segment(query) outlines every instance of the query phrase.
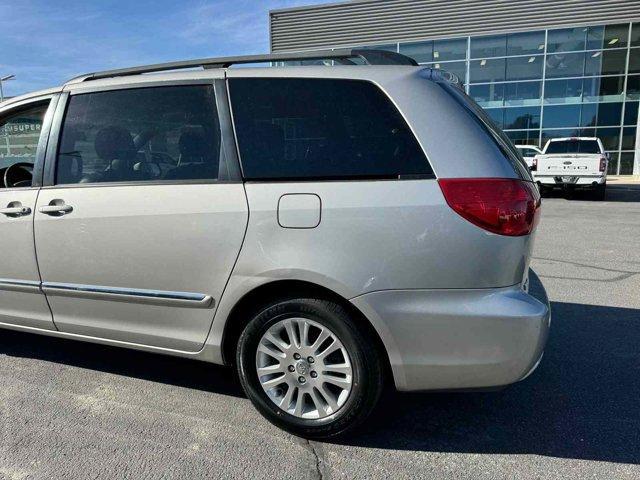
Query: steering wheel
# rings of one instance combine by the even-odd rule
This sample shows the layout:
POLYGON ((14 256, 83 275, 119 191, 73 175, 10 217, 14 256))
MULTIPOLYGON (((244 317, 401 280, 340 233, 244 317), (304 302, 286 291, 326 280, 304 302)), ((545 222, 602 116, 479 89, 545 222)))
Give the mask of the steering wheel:
POLYGON ((10 166, 5 170, 3 179, 5 188, 14 188, 27 187, 32 185, 33 175, 33 163, 22 162, 20 163, 16 163, 10 166))

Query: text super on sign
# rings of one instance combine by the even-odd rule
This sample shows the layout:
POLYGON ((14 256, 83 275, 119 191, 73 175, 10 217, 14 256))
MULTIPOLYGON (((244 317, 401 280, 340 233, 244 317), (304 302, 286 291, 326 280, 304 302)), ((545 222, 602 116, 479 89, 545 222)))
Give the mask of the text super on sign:
POLYGON ((18 123, 6 124, 0 127, 0 135, 11 135, 22 134, 39 133, 41 129, 41 123, 22 123, 18 123))

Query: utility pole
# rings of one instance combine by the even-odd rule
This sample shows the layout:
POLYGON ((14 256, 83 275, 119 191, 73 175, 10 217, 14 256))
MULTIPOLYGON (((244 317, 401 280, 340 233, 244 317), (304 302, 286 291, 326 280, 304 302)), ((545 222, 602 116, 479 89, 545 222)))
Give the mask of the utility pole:
POLYGON ((4 95, 3 91, 2 82, 10 80, 15 79, 15 75, 8 75, 4 77, 0 77, 0 101, 1 103, 4 99, 4 95))

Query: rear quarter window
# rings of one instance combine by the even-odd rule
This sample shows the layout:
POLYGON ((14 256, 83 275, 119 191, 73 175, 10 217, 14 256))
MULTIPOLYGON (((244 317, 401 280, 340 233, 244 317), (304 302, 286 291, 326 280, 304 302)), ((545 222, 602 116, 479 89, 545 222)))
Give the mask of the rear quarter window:
POLYGON ((404 176, 432 176, 433 172, 420 146, 404 119, 386 95, 375 85, 366 81, 323 79, 246 78, 229 80, 230 95, 244 178, 248 180, 262 180, 398 178, 404 176))

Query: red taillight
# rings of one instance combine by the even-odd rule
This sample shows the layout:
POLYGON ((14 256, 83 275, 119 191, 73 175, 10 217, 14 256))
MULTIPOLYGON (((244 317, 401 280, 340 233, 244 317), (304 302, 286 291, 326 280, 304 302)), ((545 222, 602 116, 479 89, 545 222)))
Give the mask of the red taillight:
POLYGON ((530 169, 532 171, 537 171, 538 160, 535 156, 532 161, 532 165, 530 169))
POLYGON ((530 234, 538 223, 541 202, 541 198, 537 188, 533 183, 515 179, 489 178, 439 179, 439 184, 446 200, 450 207, 465 219, 478 226, 493 233, 510 236, 520 236, 530 234))
POLYGON ((601 157, 600 162, 599 170, 600 172, 604 172, 606 171, 607 163, 607 158, 605 157, 601 157))

